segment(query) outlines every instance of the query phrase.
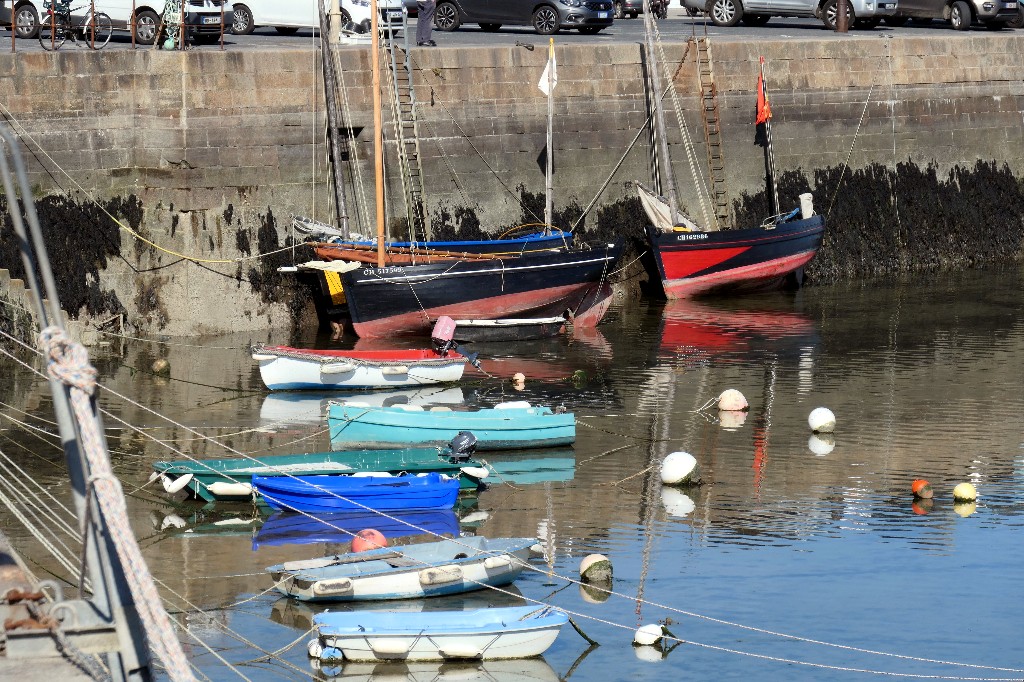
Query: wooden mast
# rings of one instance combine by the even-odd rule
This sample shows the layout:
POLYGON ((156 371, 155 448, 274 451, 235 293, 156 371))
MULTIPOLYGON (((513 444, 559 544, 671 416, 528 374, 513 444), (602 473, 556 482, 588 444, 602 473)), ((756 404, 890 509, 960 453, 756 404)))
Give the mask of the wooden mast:
POLYGON ((384 244, 385 240, 384 229, 385 219, 384 206, 383 152, 382 129, 382 108, 380 88, 380 65, 378 11, 378 5, 377 0, 370 1, 371 18, 372 46, 371 60, 374 134, 374 157, 377 235, 377 268, 383 268, 385 264, 384 244))
POLYGON ((653 16, 651 12, 649 0, 644 0, 645 46, 651 95, 654 100, 654 118, 656 126, 657 148, 656 158, 658 170, 666 187, 661 188, 666 194, 671 212, 671 222, 676 223, 678 212, 678 199, 668 144, 662 98, 661 75, 653 38, 653 16))

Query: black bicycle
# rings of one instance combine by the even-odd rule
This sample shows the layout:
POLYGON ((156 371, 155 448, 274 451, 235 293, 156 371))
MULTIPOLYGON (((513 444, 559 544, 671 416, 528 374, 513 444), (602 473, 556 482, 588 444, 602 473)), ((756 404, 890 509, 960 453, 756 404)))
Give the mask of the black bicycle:
POLYGON ((49 51, 59 49, 68 38, 75 43, 84 42, 90 49, 100 49, 108 43, 113 31, 112 22, 109 16, 102 12, 96 12, 93 3, 88 6, 88 10, 79 23, 75 24, 72 18, 72 12, 86 7, 84 6, 72 8, 70 2, 55 1, 57 2, 44 2, 43 6, 46 11, 40 22, 38 38, 43 49, 49 51))

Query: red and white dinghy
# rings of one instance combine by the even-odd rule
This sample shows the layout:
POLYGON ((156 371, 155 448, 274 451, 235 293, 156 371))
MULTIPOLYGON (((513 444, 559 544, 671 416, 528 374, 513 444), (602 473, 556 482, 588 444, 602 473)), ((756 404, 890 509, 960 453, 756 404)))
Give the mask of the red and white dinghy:
POLYGON ((262 380, 269 390, 290 390, 344 388, 369 389, 424 385, 460 381, 467 363, 478 365, 475 354, 465 355, 454 350, 453 334, 455 326, 451 318, 443 317, 436 324, 432 333, 433 349, 389 350, 318 350, 275 345, 255 345, 252 349, 252 358, 258 361, 262 380))

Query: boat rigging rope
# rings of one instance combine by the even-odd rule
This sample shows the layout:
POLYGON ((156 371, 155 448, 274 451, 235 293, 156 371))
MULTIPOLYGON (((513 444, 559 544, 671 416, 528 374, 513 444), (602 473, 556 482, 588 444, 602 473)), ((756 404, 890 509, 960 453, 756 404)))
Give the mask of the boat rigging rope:
POLYGON ((165 666, 172 680, 185 682, 195 680, 181 646, 174 633, 151 574, 140 551, 128 521, 128 515, 119 481, 114 475, 104 448, 103 438, 90 404, 96 388, 97 371, 90 364, 84 347, 71 341, 60 327, 49 327, 41 332, 39 342, 47 359, 47 371, 50 377, 68 386, 70 401, 78 423, 83 450, 89 465, 88 487, 94 492, 103 516, 103 520, 124 568, 128 585, 133 597, 134 605, 144 626, 149 644, 165 666))
POLYGON ((843 179, 849 166, 849 162, 855 147, 859 133, 863 125, 875 83, 872 83, 864 103, 863 109, 846 158, 843 164, 841 174, 834 191, 826 214, 826 220, 829 218, 842 184, 843 179))

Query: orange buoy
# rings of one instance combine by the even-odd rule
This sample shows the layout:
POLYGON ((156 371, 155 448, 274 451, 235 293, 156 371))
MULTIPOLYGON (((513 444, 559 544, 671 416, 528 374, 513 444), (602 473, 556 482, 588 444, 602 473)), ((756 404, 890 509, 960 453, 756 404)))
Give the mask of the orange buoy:
POLYGON ((924 479, 918 479, 913 481, 912 486, 912 492, 916 498, 929 499, 933 497, 933 491, 929 482, 924 479))
POLYGON ((354 537, 352 541, 352 552, 361 552, 380 548, 388 546, 388 542, 382 533, 374 529, 365 529, 358 532, 354 537))
POLYGON ((932 511, 933 507, 933 500, 929 498, 916 498, 912 503, 912 509, 915 514, 922 515, 926 515, 932 511))

